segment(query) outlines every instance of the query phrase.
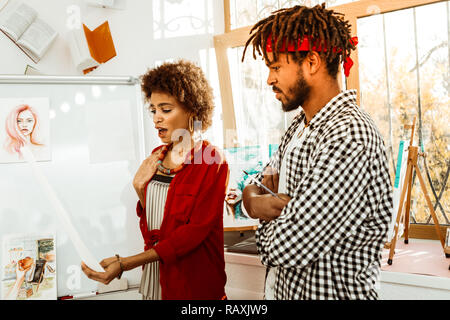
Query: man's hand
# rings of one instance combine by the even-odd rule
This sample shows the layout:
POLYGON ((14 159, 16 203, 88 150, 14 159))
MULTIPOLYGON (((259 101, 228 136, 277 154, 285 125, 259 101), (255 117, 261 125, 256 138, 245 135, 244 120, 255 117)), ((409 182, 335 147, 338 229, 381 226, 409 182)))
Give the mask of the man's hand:
POLYGON ((281 213, 283 209, 288 203, 292 199, 285 194, 276 194, 282 199, 279 199, 269 194, 260 194, 260 188, 255 185, 248 185, 243 192, 243 203, 246 210, 250 217, 262 220, 267 222, 277 218, 281 213))
POLYGON ((278 171, 276 169, 271 167, 267 167, 263 172, 263 175, 262 184, 269 188, 269 189, 275 193, 278 193, 279 177, 278 171))

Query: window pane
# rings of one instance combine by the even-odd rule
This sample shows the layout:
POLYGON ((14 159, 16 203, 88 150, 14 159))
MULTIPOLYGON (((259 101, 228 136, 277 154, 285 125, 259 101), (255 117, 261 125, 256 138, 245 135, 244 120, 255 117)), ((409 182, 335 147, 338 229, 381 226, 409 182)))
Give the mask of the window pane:
POLYGON ((318 4, 325 2, 327 7, 334 6, 356 1, 358 0, 330 0, 326 1, 322 0, 230 0, 230 19, 231 29, 253 25, 258 21, 270 15, 272 12, 282 8, 289 8, 298 5, 304 5, 312 7, 318 4))
POLYGON ((388 96, 387 86, 384 45, 383 28, 383 16, 379 15, 375 15, 364 19, 358 19, 358 23, 357 28, 359 41, 358 48, 360 87, 360 101, 363 108, 370 113, 382 135, 383 135, 388 153, 388 157, 392 179, 394 157, 393 148, 397 148, 397 141, 393 143, 391 131, 392 118, 389 114, 388 96))
POLYGON ((207 49, 203 49, 199 51, 200 61, 200 66, 205 74, 213 90, 214 98, 214 103, 215 105, 211 127, 206 130, 203 134, 203 138, 210 141, 213 144, 217 146, 223 146, 223 133, 222 110, 222 106, 220 96, 220 88, 219 83, 215 50, 211 48, 207 49))
POLYGON ((230 21, 232 29, 244 26, 253 25, 257 21, 256 16, 257 15, 256 2, 255 0, 230 0, 230 14, 231 18, 230 21))
MULTIPOLYGON (((359 19, 357 28, 360 42, 358 50, 360 73, 361 106, 369 112, 377 124, 384 138, 387 147, 392 181, 395 175, 394 169, 400 140, 409 139, 410 131, 403 130, 403 125, 412 122, 413 117, 417 116, 415 140, 416 145, 420 140, 420 145, 426 153, 426 159, 420 158, 419 163, 420 170, 426 181, 429 195, 433 203, 436 203, 435 194, 442 197, 435 208, 440 223, 449 224, 449 195, 448 191, 449 147, 450 134, 448 124, 450 119, 449 98, 449 49, 448 45, 449 25, 448 1, 440 3, 359 19)), ((415 178, 411 207, 413 218, 417 223, 429 223, 431 218, 417 178, 415 178)))
POLYGON ((201 34, 212 34, 214 30, 213 25, 213 8, 209 0, 187 0, 173 1, 153 0, 153 7, 154 29, 153 31, 155 39, 163 39, 177 37, 189 36, 201 34))
POLYGON ((240 146, 267 145, 273 143, 278 143, 282 134, 286 128, 286 120, 279 101, 275 99, 274 94, 266 82, 268 73, 268 70, 261 58, 254 60, 248 49, 244 63, 241 62, 243 47, 229 49, 228 53, 232 83, 233 98, 236 121, 238 141, 240 146))
MULTIPOLYGON (((448 176, 450 153, 449 149, 450 141, 450 91, 449 57, 450 53, 448 44, 449 36, 449 1, 431 5, 419 7, 416 10, 419 75, 420 85, 422 127, 420 133, 426 155, 426 166, 422 166, 421 172, 429 178, 437 195, 444 189, 440 203, 442 207, 436 208, 436 213, 440 222, 449 224, 450 212, 449 213, 450 197, 448 190, 448 181, 444 185, 446 174, 448 176), (429 23, 431 18, 434 23, 429 23)), ((418 208, 426 208, 418 211, 421 223, 426 216, 426 222, 430 221, 431 217, 425 204, 425 200, 421 193, 417 204, 418 208)), ((429 190, 431 198, 434 204, 433 190, 429 190)))

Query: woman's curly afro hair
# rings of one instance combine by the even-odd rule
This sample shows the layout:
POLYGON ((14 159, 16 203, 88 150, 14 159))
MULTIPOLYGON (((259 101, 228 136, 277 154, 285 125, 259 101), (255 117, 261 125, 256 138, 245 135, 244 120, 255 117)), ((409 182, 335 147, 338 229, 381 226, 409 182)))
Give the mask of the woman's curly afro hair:
POLYGON ((194 119, 201 122, 203 131, 211 126, 214 106, 212 89, 201 68, 191 62, 182 59, 175 62, 168 62, 163 64, 158 67, 151 69, 141 77, 141 87, 147 99, 150 99, 152 92, 160 92, 172 95, 185 107, 186 111, 194 115, 194 119))

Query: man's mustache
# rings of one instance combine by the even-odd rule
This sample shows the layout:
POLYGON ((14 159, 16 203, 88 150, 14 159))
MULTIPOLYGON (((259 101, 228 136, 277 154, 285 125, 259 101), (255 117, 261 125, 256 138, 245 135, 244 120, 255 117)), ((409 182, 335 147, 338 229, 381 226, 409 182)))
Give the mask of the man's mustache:
POLYGON ((275 86, 272 87, 273 92, 278 93, 282 93, 282 90, 275 86))

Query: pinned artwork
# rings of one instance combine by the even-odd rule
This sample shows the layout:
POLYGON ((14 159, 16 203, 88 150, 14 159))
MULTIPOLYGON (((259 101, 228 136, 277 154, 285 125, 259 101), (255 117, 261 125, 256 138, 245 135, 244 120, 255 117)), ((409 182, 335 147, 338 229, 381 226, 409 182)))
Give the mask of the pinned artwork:
POLYGON ((230 148, 225 149, 226 158, 229 164, 230 170, 229 188, 225 200, 227 205, 227 209, 232 208, 234 218, 238 220, 241 219, 245 220, 249 219, 248 215, 244 212, 242 205, 242 192, 248 182, 246 182, 248 176, 243 172, 245 171, 251 174, 255 174, 263 170, 263 151, 260 145, 255 146, 250 146, 230 148))
POLYGON ((2 258, 1 289, 1 296, 3 300, 57 300, 56 266, 56 262, 55 239, 54 235, 9 235, 3 237, 2 258))
POLYGON ((49 98, 21 98, 17 99, 0 99, 0 163, 25 162, 21 149, 24 146, 28 146, 37 161, 47 161, 51 160, 49 117, 49 98))

